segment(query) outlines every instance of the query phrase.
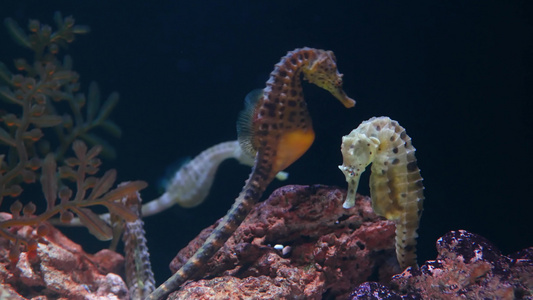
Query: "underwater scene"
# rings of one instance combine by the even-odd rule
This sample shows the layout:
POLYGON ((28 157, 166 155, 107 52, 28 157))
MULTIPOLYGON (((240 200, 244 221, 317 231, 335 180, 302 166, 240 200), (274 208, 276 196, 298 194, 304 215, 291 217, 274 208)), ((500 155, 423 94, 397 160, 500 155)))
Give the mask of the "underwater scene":
POLYGON ((533 4, 527 1, 418 1, 342 1, 329 3, 302 1, 22 1, 8 0, 0 3, 0 262, 0 299, 533 299, 533 200, 533 4))

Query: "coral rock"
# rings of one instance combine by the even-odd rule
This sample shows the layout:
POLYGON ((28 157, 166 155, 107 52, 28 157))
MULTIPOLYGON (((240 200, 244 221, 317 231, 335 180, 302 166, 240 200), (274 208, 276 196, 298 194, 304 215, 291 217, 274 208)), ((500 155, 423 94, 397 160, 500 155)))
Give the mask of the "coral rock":
MULTIPOLYGON (((48 224, 49 232, 45 237, 39 238, 36 258, 30 258, 26 252, 21 253, 15 266, 8 259, 8 250, 10 246, 6 239, 0 238, 0 299, 70 299, 74 300, 81 299, 129 299, 128 290, 124 282, 120 276, 109 272, 110 270, 119 271, 124 263, 124 258, 115 252, 104 250, 92 255, 85 253, 80 246, 71 241, 58 230, 48 224)), ((37 238, 34 234, 35 230, 31 227, 25 226, 18 229, 17 234, 30 238, 37 238)))
POLYGON ((509 256, 502 255, 498 249, 483 237, 463 230, 449 232, 437 241, 437 247, 438 255, 436 260, 428 261, 418 269, 409 268, 401 274, 393 277, 390 288, 382 286, 378 288, 367 283, 358 287, 352 294, 352 299, 510 299, 533 299, 533 248, 529 248, 509 256))
POLYGON ((354 300, 413 300, 417 300, 421 299, 419 296, 415 295, 400 296, 400 295, 391 290, 387 287, 376 282, 365 282, 358 287, 350 296, 349 299, 354 300))
MULTIPOLYGON (((345 299, 352 287, 365 281, 371 276, 387 281, 398 269, 395 259, 394 236, 395 227, 393 223, 375 215, 368 197, 358 197, 355 207, 350 209, 341 208, 346 193, 333 187, 315 186, 286 186, 275 191, 267 201, 258 204, 235 233, 199 273, 203 278, 211 278, 185 284, 178 292, 171 294, 170 299, 315 299, 332 298, 345 299)), ((216 224, 205 230, 185 248, 181 250, 170 266, 173 273, 194 253, 212 231, 216 224)))

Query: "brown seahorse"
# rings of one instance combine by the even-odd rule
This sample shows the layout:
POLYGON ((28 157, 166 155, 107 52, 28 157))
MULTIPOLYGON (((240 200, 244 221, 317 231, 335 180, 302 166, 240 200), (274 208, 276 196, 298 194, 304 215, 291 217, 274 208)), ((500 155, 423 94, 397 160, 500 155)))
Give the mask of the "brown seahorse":
POLYGON ((336 60, 333 52, 308 48, 301 48, 290 52, 276 65, 262 92, 250 95, 247 107, 241 115, 238 125, 239 139, 244 149, 256 159, 251 173, 242 190, 232 207, 200 248, 180 269, 150 295, 147 299, 160 299, 176 289, 187 280, 194 276, 196 271, 210 259, 234 232, 248 214, 277 173, 285 169, 307 151, 315 137, 312 124, 302 92, 301 77, 318 86, 327 90, 347 107, 353 107, 356 103, 346 95, 342 88, 342 75, 337 71, 336 60))
POLYGON ((347 198, 343 205, 344 208, 350 208, 354 206, 356 194, 361 174, 371 162, 370 189, 374 213, 396 222, 396 252, 398 261, 402 269, 411 266, 416 267, 416 238, 424 200, 422 179, 415 155, 415 149, 411 143, 411 138, 406 134, 405 129, 396 122, 387 117, 373 118, 362 123, 348 135, 343 137, 341 148, 344 163, 339 167, 346 177, 348 184, 347 198))

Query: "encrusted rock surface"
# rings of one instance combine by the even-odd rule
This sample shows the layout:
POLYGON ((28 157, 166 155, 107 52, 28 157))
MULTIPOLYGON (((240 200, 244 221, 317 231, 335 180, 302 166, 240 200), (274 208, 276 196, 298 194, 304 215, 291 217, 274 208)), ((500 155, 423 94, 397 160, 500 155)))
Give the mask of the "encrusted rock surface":
POLYGON ((533 299, 533 246, 509 256, 502 255, 499 250, 483 237, 463 230, 449 232, 437 241, 438 258, 433 261, 428 261, 417 270, 409 268, 401 274, 394 276, 389 287, 384 286, 373 283, 366 283, 355 289, 350 299, 471 299, 533 299))
MULTIPOLYGON (((119 273, 124 263, 124 258, 115 252, 103 250, 93 255, 85 253, 79 245, 73 242, 52 226, 48 225, 49 234, 41 238, 35 236, 35 231, 32 227, 26 226, 17 229, 18 234, 25 237, 38 238, 39 243, 36 258, 30 258, 26 252, 21 253, 15 265, 11 263, 8 257, 10 245, 6 239, 0 238, 0 299, 61 299, 78 300, 87 299, 96 300, 129 299, 128 290, 122 278, 114 273, 119 273)), ((9 218, 8 214, 3 214, 2 218, 9 218)))
MULTIPOLYGON (((394 251, 394 224, 374 215, 369 197, 358 197, 354 208, 346 210, 341 207, 346 193, 338 188, 316 185, 312 186, 286 186, 275 191, 267 201, 258 204, 235 233, 199 274, 202 279, 187 282, 180 290, 171 294, 168 299, 365 299, 369 300, 468 299, 533 299, 533 246, 511 255, 502 255, 498 249, 483 237, 463 230, 449 232, 437 241, 438 258, 424 264, 418 269, 409 268, 400 274, 394 251)), ((39 240, 37 256, 31 259, 27 253, 21 253, 15 265, 8 260, 9 243, 0 237, 0 299, 31 299, 35 300, 58 299, 129 299, 128 291, 120 276, 124 262, 123 257, 111 251, 103 250, 94 255, 88 254, 50 225, 47 236, 36 238, 35 229, 26 226, 14 229, 18 235, 39 240)), ((177 255, 170 267, 174 272, 196 250, 212 231, 216 224, 205 230, 177 255)), ((8 214, 0 213, 0 218, 9 218, 8 214)))
MULTIPOLYGON (((235 233, 200 273, 204 279, 187 283, 178 292, 171 294, 170 299, 253 299, 346 299, 352 287, 369 279, 388 281, 392 275, 399 271, 395 257, 394 247, 395 225, 373 214, 369 197, 358 197, 354 208, 347 210, 342 208, 345 192, 337 188, 315 185, 313 186, 285 186, 275 191, 267 201, 258 204, 235 233)), ((205 230, 185 248, 181 250, 171 264, 171 269, 174 273, 196 250, 212 231, 216 224, 205 230)))

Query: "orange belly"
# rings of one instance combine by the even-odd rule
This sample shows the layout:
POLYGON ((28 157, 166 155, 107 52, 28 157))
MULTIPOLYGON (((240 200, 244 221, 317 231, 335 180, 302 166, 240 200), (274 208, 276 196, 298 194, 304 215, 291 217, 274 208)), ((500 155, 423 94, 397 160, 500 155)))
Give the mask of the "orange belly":
POLYGON ((313 142, 315 137, 315 132, 311 129, 306 130, 297 130, 286 133, 282 136, 279 142, 276 155, 276 159, 273 165, 274 170, 276 173, 285 169, 302 156, 310 147, 313 142))

